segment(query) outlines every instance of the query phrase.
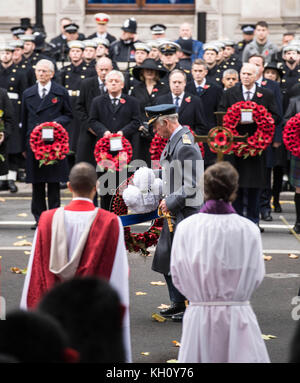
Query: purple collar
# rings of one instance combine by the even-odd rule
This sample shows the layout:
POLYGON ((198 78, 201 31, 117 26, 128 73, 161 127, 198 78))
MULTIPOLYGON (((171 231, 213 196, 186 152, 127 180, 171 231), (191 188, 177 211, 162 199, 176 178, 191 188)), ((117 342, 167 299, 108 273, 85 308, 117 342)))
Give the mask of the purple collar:
POLYGON ((230 203, 225 202, 221 200, 209 200, 204 203, 204 204, 200 210, 201 213, 214 214, 235 214, 236 212, 235 210, 230 203))

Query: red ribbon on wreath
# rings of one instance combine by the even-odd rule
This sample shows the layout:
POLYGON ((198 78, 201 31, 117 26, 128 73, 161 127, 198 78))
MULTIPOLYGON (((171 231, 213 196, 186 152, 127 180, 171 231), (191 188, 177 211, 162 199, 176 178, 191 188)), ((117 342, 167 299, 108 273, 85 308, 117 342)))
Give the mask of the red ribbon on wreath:
POLYGON ((283 130, 283 141, 287 149, 288 150, 296 157, 300 158, 300 113, 297 114, 289 119, 283 130))
POLYGON ((132 158, 132 147, 129 141, 124 137, 119 134, 115 133, 102 138, 98 140, 95 146, 94 152, 94 156, 97 163, 100 168, 104 170, 113 171, 122 171, 130 162, 132 158), (110 138, 115 137, 122 137, 122 142, 123 150, 118 151, 116 155, 112 155, 110 151, 110 138))
POLYGON ((274 120, 271 115, 264 106, 251 101, 243 101, 233 104, 227 111, 223 120, 223 126, 231 131, 234 136, 240 136, 236 128, 241 119, 241 109, 252 109, 253 113, 253 122, 257 125, 257 129, 253 135, 247 138, 247 142, 238 142, 233 144, 232 149, 235 155, 246 158, 251 156, 261 155, 264 150, 270 145, 273 139, 275 128, 274 120))
POLYGON ((35 159, 39 161, 39 166, 46 165, 51 165, 56 163, 60 160, 63 160, 70 151, 69 146, 69 137, 68 133, 64 127, 60 124, 55 122, 45 122, 35 127, 31 132, 29 141, 31 150, 34 153, 35 159), (53 128, 53 136, 54 140, 50 143, 45 142, 42 138, 42 132, 43 128, 53 128))
MULTIPOLYGON (((156 133, 154 137, 151 142, 150 147, 151 160, 155 163, 154 164, 153 168, 157 168, 157 166, 159 167, 158 163, 160 159, 162 153, 167 143, 168 139, 165 139, 156 133)), ((198 143, 199 147, 201 151, 202 157, 203 159, 204 157, 204 148, 203 143, 199 142, 198 143)), ((189 126, 187 126, 190 130, 193 135, 195 135, 195 134, 189 126)))
MULTIPOLYGON (((125 240, 126 248, 129 252, 141 252, 144 256, 149 254, 148 248, 157 244, 162 229, 163 223, 163 218, 159 218, 154 221, 153 225, 149 229, 149 230, 143 233, 132 233, 130 227, 124 227, 124 236, 125 240)), ((112 205, 112 212, 119 216, 128 214, 128 208, 125 203, 122 197, 123 192, 132 181, 133 176, 132 176, 119 186, 113 198, 112 205)))

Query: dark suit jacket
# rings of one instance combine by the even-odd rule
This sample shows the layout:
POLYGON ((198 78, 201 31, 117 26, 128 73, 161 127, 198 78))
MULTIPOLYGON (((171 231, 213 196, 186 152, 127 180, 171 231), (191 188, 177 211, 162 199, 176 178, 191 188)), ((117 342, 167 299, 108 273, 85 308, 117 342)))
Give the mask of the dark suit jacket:
POLYGON ((7 146, 8 140, 11 135, 16 128, 15 117, 12 104, 9 98, 5 89, 0 88, 0 108, 3 112, 3 116, 1 119, 4 124, 4 130, 0 130, 4 133, 4 140, 0 146, 0 154, 4 157, 4 161, 0 160, 0 175, 4 175, 8 173, 7 150, 7 146))
MULTIPOLYGON (((266 188, 266 173, 267 163, 266 152, 265 150, 261 156, 249 157, 246 159, 233 155, 225 156, 237 169, 239 173, 239 183, 240 187, 249 188, 266 188)), ((255 94, 251 101, 264 106, 271 113, 274 119, 276 128, 275 139, 273 140, 280 142, 281 136, 281 128, 278 124, 280 120, 280 116, 278 115, 277 108, 274 96, 269 90, 261 88, 257 86, 255 94), (257 96, 258 93, 262 93, 262 97, 257 96)), ((244 101, 241 84, 237 84, 236 86, 225 91, 222 98, 218 110, 226 112, 229 107, 237 102, 244 101)), ((251 137, 255 132, 257 128, 256 124, 242 125, 238 125, 237 128, 238 132, 242 135, 247 133, 251 137)))
POLYGON ((34 157, 29 144, 30 134, 35 127, 41 123, 54 121, 60 124, 65 128, 68 128, 68 125, 72 118, 72 112, 69 97, 67 91, 60 85, 52 81, 50 91, 44 99, 41 99, 38 93, 38 86, 37 84, 27 89, 23 94, 22 109, 22 135, 23 151, 26 151, 26 173, 27 177, 26 182, 32 183, 45 182, 65 182, 68 178, 68 172, 67 159, 61 160, 57 164, 49 166, 43 166, 39 169, 39 163, 34 157))
MULTIPOLYGON (((82 81, 80 89, 80 95, 78 98, 77 103, 75 109, 75 113, 76 117, 80 122, 80 130, 77 150, 76 161, 77 162, 85 161, 91 163, 92 165, 96 165, 93 152, 97 140, 96 136, 89 131, 89 126, 88 122, 89 118, 89 114, 92 102, 96 97, 101 96, 99 85, 98 76, 93 76, 95 77, 88 78, 82 81)), ((102 95, 105 93, 103 91, 102 95)))
MULTIPOLYGON (((190 93, 185 92, 184 95, 183 100, 180 107, 178 112, 179 116, 179 123, 182 125, 187 125, 198 135, 207 130, 207 122, 204 114, 202 102, 200 98, 190 93)), ((173 104, 173 97, 170 91, 168 94, 158 97, 155 104, 173 104)))

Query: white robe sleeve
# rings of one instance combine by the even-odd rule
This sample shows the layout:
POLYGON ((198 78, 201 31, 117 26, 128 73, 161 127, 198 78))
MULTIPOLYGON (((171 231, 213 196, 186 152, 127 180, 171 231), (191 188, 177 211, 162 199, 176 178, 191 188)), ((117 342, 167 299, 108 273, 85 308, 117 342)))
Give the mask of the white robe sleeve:
POLYGON ((120 218, 118 218, 119 224, 119 235, 117 247, 113 266, 110 279, 110 284, 115 288, 119 295, 121 302, 126 308, 123 320, 123 331, 124 343, 126 355, 126 362, 132 362, 131 348, 130 329, 129 304, 129 270, 128 261, 124 237, 124 228, 121 222, 120 218))
POLYGON ((29 286, 31 275, 32 266, 34 257, 36 243, 38 231, 38 227, 35 232, 32 247, 31 252, 28 263, 26 275, 24 282, 23 288, 20 305, 20 308, 24 310, 27 310, 27 298, 29 286))

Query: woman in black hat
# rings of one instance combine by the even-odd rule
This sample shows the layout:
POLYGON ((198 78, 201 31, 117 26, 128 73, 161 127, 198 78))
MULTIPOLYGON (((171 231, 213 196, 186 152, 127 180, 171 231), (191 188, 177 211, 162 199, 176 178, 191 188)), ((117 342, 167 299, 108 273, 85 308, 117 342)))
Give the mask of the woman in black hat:
POLYGON ((137 98, 140 103, 142 120, 140 129, 139 144, 140 152, 138 158, 147 162, 148 166, 150 166, 151 162, 149 150, 150 144, 153 137, 152 131, 146 124, 147 119, 145 113, 145 107, 155 105, 156 98, 169 92, 169 87, 160 80, 167 73, 164 69, 158 65, 154 59, 145 59, 141 65, 133 68, 133 75, 139 82, 132 90, 131 95, 137 98), (143 125, 144 121, 146 125, 143 125))
POLYGON ((277 67, 277 64, 274 62, 265 65, 263 77, 269 80, 275 81, 281 83, 281 80, 283 76, 282 69, 277 67))

